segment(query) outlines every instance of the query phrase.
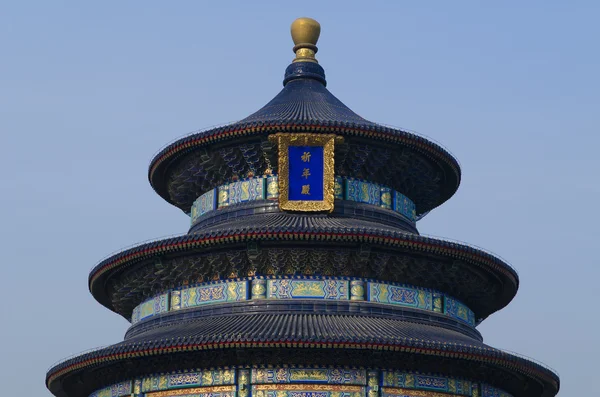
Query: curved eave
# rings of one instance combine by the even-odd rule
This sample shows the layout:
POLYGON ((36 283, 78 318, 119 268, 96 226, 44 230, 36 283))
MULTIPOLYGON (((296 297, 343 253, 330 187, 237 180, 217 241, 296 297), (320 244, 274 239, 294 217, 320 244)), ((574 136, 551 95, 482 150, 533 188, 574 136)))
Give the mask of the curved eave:
POLYGON ((461 178, 461 171, 457 160, 442 147, 422 137, 412 133, 369 123, 362 124, 339 122, 303 122, 242 122, 194 133, 167 146, 154 157, 149 166, 148 178, 154 190, 164 199, 171 204, 176 205, 169 197, 163 176, 170 165, 183 155, 199 148, 240 138, 280 132, 299 132, 332 133, 350 137, 354 136, 366 138, 410 148, 429 158, 441 167, 446 179, 438 202, 432 208, 419 208, 419 215, 425 213, 447 201, 457 191, 461 178))
POLYGON ((407 250, 417 253, 433 254, 454 259, 459 259, 492 273, 502 281, 506 288, 498 305, 482 315, 484 317, 506 306, 514 296, 518 288, 519 281, 517 273, 506 263, 493 255, 469 246, 403 232, 392 232, 369 228, 354 228, 344 230, 340 228, 326 228, 319 231, 308 231, 304 228, 290 228, 280 229, 264 227, 246 227, 241 230, 234 231, 225 229, 207 233, 190 234, 144 244, 125 250, 102 261, 89 274, 89 289, 98 302, 110 309, 114 309, 105 288, 106 281, 115 273, 143 260, 164 255, 176 254, 239 243, 280 240, 289 241, 312 241, 318 243, 364 243, 392 249, 407 250))
MULTIPOLYGON (((139 338, 81 355, 59 364, 48 371, 46 381, 48 387, 54 394, 61 394, 63 380, 93 368, 108 366, 141 358, 162 357, 175 354, 194 353, 198 358, 202 351, 276 348, 281 349, 313 349, 362 350, 388 352, 428 357, 441 357, 457 361, 455 365, 460 366, 466 362, 484 364, 513 374, 518 374, 539 383, 544 396, 554 396, 559 388, 559 378, 553 371, 532 361, 490 347, 479 342, 445 329, 402 321, 376 318, 362 318, 358 316, 268 315, 257 316, 230 316, 216 319, 212 322, 197 322, 191 327, 185 323, 157 332, 151 331, 139 338), (283 335, 277 330, 290 328, 298 331, 293 336, 283 335), (343 337, 333 330, 342 328, 346 331, 343 337), (224 325, 228 329, 219 331, 224 325)), ((490 377, 490 369, 483 370, 490 377)), ((363 359, 370 360, 367 354, 363 359)))

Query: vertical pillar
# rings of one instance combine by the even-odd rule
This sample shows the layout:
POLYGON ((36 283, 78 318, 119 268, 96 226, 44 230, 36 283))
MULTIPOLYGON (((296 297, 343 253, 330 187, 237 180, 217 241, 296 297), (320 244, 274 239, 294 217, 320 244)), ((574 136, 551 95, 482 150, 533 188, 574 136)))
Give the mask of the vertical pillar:
POLYGON ((142 383, 141 379, 135 379, 133 385, 133 392, 132 397, 141 397, 142 395, 142 391, 141 385, 142 387, 142 383))
POLYGON ((344 200, 344 181, 342 177, 336 176, 334 179, 334 199, 344 200))
POLYGON ((251 299, 265 299, 266 297, 266 280, 261 278, 254 278, 251 283, 251 299))
POLYGON ((433 293, 433 311, 439 313, 443 313, 443 297, 441 294, 437 293, 433 293))
POLYGON ((366 392, 367 397, 381 397, 380 378, 380 370, 369 370, 367 373, 367 394, 366 392))
POLYGON ((273 200, 278 198, 279 196, 278 177, 275 175, 271 175, 266 178, 266 198, 269 200, 273 200))
POLYGON ((236 383, 237 397, 251 397, 250 382, 250 369, 237 369, 237 381, 236 383))
POLYGON ((350 300, 355 301, 361 301, 365 300, 365 294, 364 281, 360 280, 351 280, 350 283, 350 294, 351 292, 350 300))
POLYGON ((181 309, 181 292, 177 290, 178 291, 171 291, 170 296, 170 303, 169 307, 171 311, 173 311, 181 309))
POLYGON ((392 209, 393 202, 392 191, 390 188, 386 187, 381 187, 380 192, 380 207, 388 209, 392 209))

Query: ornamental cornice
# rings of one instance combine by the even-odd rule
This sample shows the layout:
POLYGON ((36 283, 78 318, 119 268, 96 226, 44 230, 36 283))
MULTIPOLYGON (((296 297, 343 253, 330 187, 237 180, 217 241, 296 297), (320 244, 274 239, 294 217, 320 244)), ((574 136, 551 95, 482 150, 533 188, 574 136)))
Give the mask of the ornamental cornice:
POLYGON ((445 357, 449 359, 479 363, 518 373, 551 386, 554 390, 558 390, 559 383, 558 376, 551 370, 536 363, 490 347, 481 347, 456 343, 443 343, 409 338, 399 339, 394 343, 350 342, 326 341, 272 340, 266 341, 246 340, 239 338, 235 341, 222 341, 211 343, 195 343, 193 338, 174 337, 169 340, 162 340, 158 342, 140 342, 128 345, 119 345, 85 354, 59 364, 48 371, 46 381, 47 387, 52 388, 52 383, 63 377, 76 372, 121 361, 144 357, 164 356, 189 352, 196 354, 202 351, 237 349, 258 349, 266 348, 287 349, 287 348, 312 350, 317 349, 365 350, 372 351, 402 353, 419 356, 445 357))

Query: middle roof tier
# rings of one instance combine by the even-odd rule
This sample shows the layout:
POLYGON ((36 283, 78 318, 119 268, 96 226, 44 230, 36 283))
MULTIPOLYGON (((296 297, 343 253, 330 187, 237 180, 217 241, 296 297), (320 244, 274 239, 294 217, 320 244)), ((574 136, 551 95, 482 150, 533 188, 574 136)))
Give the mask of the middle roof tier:
POLYGON ((101 304, 129 319, 136 306, 163 291, 204 281, 263 276, 315 276, 361 278, 408 285, 435 290, 461 301, 474 312, 475 320, 479 321, 507 305, 515 295, 518 287, 518 276, 510 266, 499 258, 479 249, 465 245, 422 236, 377 222, 334 215, 303 215, 277 212, 251 215, 222 222, 183 236, 166 239, 140 245, 107 258, 91 271, 89 281, 90 291, 101 304))

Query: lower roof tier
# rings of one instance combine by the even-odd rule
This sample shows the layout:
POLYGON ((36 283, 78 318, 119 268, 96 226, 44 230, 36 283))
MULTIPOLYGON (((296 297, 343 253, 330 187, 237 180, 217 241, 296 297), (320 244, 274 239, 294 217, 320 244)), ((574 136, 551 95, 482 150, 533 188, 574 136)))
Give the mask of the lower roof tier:
POLYGON ((99 302, 129 319, 136 306, 163 291, 184 285, 213 280, 260 276, 337 276, 367 278, 437 290, 463 302, 474 312, 476 320, 481 320, 508 304, 517 292, 519 278, 510 266, 498 258, 473 247, 408 233, 380 223, 328 215, 296 215, 284 213, 271 214, 246 216, 205 228, 199 232, 140 245, 107 258, 91 271, 89 281, 90 291, 99 302))
POLYGON ((440 373, 481 381, 502 388, 517 397, 533 396, 550 397, 557 393, 559 386, 558 376, 551 370, 536 363, 491 347, 460 332, 443 327, 379 316, 327 314, 244 314, 215 316, 210 321, 194 319, 151 328, 118 344, 90 352, 63 362, 52 368, 47 375, 47 385, 56 396, 82 397, 105 385, 148 374, 195 368, 265 365, 314 365, 347 366, 440 373))

